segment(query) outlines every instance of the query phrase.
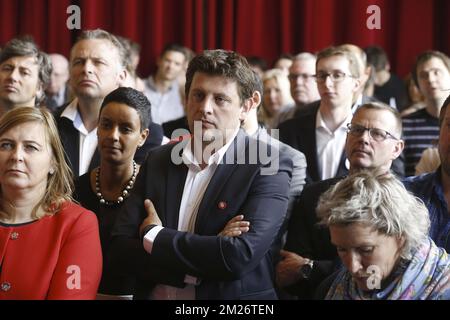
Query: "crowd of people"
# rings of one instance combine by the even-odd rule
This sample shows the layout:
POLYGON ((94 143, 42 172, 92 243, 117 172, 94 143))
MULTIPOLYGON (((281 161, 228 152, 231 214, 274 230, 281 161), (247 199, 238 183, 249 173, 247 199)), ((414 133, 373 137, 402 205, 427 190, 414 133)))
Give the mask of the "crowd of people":
POLYGON ((450 300, 450 142, 450 58, 440 51, 428 51, 418 55, 407 83, 392 73, 387 55, 380 47, 361 48, 349 43, 326 48, 317 53, 282 54, 269 71, 262 60, 219 48, 196 53, 178 44, 167 44, 158 59, 156 72, 145 79, 138 76, 139 44, 100 29, 83 31, 73 45, 68 59, 60 54, 44 54, 30 38, 12 38, 0 52, 0 299, 101 299, 266 300, 274 299, 387 300, 450 300))

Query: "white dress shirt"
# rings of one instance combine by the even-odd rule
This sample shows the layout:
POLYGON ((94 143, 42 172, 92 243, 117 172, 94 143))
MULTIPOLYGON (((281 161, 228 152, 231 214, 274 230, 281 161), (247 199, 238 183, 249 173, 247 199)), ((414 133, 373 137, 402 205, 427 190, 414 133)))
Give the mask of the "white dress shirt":
MULTIPOLYGON (((218 165, 236 136, 238 132, 239 128, 237 128, 234 134, 226 144, 209 157, 206 168, 202 169, 198 164, 199 163, 192 152, 191 143, 192 140, 187 143, 183 150, 182 156, 183 162, 188 167, 188 171, 183 191, 180 207, 178 223, 178 231, 193 232, 198 211, 201 201, 218 165)), ((158 300, 195 300, 195 284, 199 284, 199 279, 187 274, 185 278, 186 287, 182 289, 164 285, 157 285, 152 292, 151 298, 158 300)), ((154 241, 157 235, 164 227, 156 226, 149 231, 144 237, 143 244, 145 250, 151 255, 154 241)))
POLYGON ((77 108, 78 100, 74 99, 66 108, 61 115, 61 117, 65 117, 72 121, 74 126, 79 132, 79 177, 85 173, 89 170, 89 165, 97 147, 97 127, 89 133, 84 125, 80 115, 77 108))
POLYGON ((162 93, 157 89, 155 85, 153 76, 150 76, 146 82, 145 85, 144 93, 148 99, 151 103, 151 113, 152 121, 158 124, 162 124, 169 121, 177 119, 182 118, 185 114, 180 94, 180 88, 177 81, 173 81, 167 92, 162 93))
POLYGON ((347 133, 347 129, 346 125, 351 122, 353 114, 351 112, 346 120, 342 122, 338 128, 333 132, 328 128, 319 111, 316 118, 316 128, 317 154, 320 179, 323 180, 335 177, 337 173, 339 165, 345 145, 347 133))

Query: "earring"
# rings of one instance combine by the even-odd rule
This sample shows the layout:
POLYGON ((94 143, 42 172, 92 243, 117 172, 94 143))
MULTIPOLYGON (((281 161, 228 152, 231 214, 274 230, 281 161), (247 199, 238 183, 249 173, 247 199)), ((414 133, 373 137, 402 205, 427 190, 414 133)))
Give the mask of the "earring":
POLYGON ((54 170, 52 167, 49 172, 50 175, 53 175, 55 171, 54 170))

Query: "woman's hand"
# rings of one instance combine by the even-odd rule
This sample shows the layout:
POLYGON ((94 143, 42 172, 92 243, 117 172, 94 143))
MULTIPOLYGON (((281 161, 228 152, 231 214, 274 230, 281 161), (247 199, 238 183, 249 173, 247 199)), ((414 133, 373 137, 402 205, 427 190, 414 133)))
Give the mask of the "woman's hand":
POLYGON ((230 220, 226 225, 222 231, 217 235, 221 236, 225 236, 234 237, 241 235, 241 234, 249 231, 250 222, 246 221, 243 220, 245 216, 241 215, 238 215, 230 220))

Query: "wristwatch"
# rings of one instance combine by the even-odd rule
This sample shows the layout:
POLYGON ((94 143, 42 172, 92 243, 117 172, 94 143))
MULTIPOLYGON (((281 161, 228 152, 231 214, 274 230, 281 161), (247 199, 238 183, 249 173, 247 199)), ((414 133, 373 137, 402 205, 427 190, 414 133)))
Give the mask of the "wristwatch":
POLYGON ((307 260, 305 264, 303 264, 300 268, 300 275, 302 279, 309 279, 310 276, 314 265, 314 261, 309 259, 305 259, 307 260))

